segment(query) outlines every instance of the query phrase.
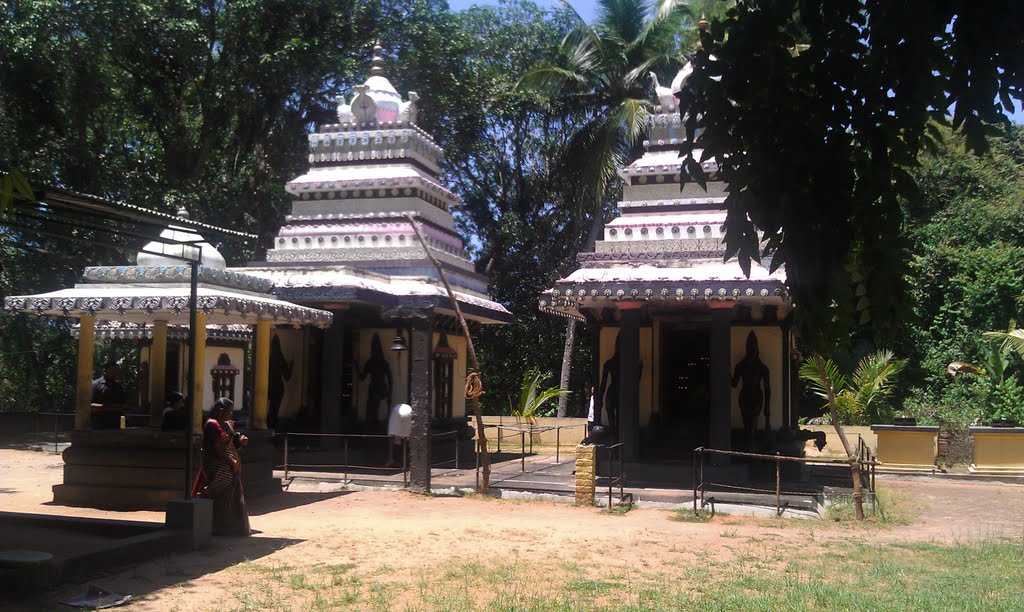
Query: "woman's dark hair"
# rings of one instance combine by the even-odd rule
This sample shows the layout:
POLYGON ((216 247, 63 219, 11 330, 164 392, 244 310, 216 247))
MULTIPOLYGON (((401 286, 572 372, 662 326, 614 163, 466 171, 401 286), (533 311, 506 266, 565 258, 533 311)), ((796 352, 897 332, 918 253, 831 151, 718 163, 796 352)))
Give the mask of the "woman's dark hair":
POLYGON ((177 391, 170 391, 167 396, 167 404, 172 405, 184 400, 185 398, 183 394, 177 391))
POLYGON ((233 411, 234 402, 230 398, 226 397, 222 397, 217 399, 213 406, 211 412, 216 413, 222 411, 222 410, 233 411))

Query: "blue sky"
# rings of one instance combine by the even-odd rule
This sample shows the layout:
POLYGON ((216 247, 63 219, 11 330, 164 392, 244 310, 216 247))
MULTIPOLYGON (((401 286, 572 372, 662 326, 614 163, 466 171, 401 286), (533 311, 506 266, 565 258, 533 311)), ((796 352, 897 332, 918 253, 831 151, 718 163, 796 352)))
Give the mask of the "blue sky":
MULTIPOLYGON (((569 0, 569 2, 584 19, 591 21, 596 17, 597 11, 597 0, 569 0)), ((449 5, 452 10, 462 10, 474 5, 494 5, 499 4, 499 0, 449 0, 449 5)), ((1018 106, 1017 110, 1009 117, 1016 123, 1024 123, 1024 110, 1018 106)), ((559 0, 534 0, 539 6, 546 7, 551 7, 559 4, 559 0)))

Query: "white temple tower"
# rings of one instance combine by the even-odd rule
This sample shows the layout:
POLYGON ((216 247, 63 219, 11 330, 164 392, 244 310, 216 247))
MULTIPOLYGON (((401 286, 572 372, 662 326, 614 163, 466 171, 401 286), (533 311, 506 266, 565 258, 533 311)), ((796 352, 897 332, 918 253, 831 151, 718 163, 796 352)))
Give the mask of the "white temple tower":
POLYGON ((424 251, 425 246, 441 263, 467 319, 485 324, 508 322, 511 313, 487 296, 487 279, 473 270, 450 211, 459 202, 441 181, 442 150, 427 133, 416 125, 418 95, 411 91, 404 100, 384 74, 383 50, 376 46, 368 79, 338 106, 338 123, 323 125, 309 137, 309 171, 285 186, 295 200, 264 262, 251 264, 244 271, 273 281, 275 294, 302 304, 314 304, 335 314, 331 328, 322 334, 280 328, 275 331, 280 357, 270 382, 277 385, 278 407, 271 406, 273 425, 331 432, 381 432, 391 406, 410 402, 414 410, 411 448, 414 486, 430 473, 415 473, 430 462, 421 455, 429 445, 428 428, 449 430, 465 426, 465 399, 462 391, 467 365, 466 346, 441 280, 424 251), (412 215, 427 244, 420 244, 406 215, 412 215))
POLYGON ((735 260, 724 261, 723 229, 727 186, 718 176, 714 159, 702 163, 709 178, 706 191, 695 183, 681 184, 683 128, 675 95, 691 72, 687 64, 673 80, 672 88, 656 87, 655 109, 649 120, 643 155, 620 172, 624 187, 619 216, 606 224, 593 252, 579 254, 580 267, 541 295, 541 310, 586 321, 597 336, 598 360, 592 373, 603 420, 623 443, 628 458, 685 457, 697 445, 729 449, 733 440, 788 428, 796 421, 789 407, 790 304, 785 289, 785 270, 770 271, 754 262, 748 278, 735 260), (744 419, 739 404, 740 389, 729 386, 737 364, 744 358, 747 335, 754 332, 761 358, 770 373, 768 397, 755 417, 744 419))

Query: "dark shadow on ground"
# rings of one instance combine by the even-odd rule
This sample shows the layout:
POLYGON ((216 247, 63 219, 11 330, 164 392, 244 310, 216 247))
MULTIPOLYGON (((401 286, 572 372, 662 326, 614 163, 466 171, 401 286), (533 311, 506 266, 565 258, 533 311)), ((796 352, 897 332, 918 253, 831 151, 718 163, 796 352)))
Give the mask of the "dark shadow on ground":
MULTIPOLYGON (((205 550, 160 557, 140 564, 124 566, 87 576, 78 576, 73 581, 36 595, 14 599, 0 592, 0 610, 54 610, 69 609, 59 605, 60 601, 81 593, 85 590, 88 584, 94 584, 106 590, 133 595, 133 603, 146 602, 154 592, 177 585, 186 592, 192 588, 185 583, 207 574, 217 572, 230 566, 264 557, 284 548, 304 541, 299 539, 275 538, 255 536, 246 538, 215 538, 211 547, 205 550)), ((243 580, 237 588, 246 588, 243 580)))
POLYGON ((280 494, 262 496, 247 500, 247 504, 250 516, 260 516, 279 511, 286 510, 346 495, 352 492, 346 491, 324 493, 314 492, 284 492, 280 494))
MULTIPOLYGON (((60 453, 54 453, 54 433, 50 432, 28 433, 6 433, 0 432, 0 449, 11 450, 30 450, 47 452, 56 455, 60 453)), ((70 432, 61 432, 57 439, 58 444, 57 448, 60 452, 70 440, 70 432)))

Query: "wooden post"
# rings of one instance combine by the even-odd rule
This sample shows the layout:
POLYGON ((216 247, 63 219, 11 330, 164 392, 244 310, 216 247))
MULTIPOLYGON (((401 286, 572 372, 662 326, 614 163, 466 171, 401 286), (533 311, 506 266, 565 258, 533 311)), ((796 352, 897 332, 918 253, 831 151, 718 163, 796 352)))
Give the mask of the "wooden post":
POLYGON ((90 428, 91 414, 92 383, 94 352, 95 324, 96 319, 95 315, 82 315, 79 319, 80 326, 79 333, 79 342, 76 381, 75 424, 75 430, 86 430, 90 428))
POLYGON ((203 422, 204 394, 206 377, 205 372, 205 353, 207 332, 206 331, 206 318, 204 312, 200 311, 196 313, 196 326, 194 332, 196 347, 195 368, 193 384, 191 391, 192 419, 192 427, 193 433, 198 433, 202 430, 203 422))
POLYGON ((149 354, 149 389, 150 411, 150 426, 159 427, 161 423, 166 394, 166 383, 165 379, 166 371, 167 337, 168 325, 167 321, 155 321, 153 325, 152 338, 149 354))
MULTIPOLYGON (((490 465, 490 459, 480 405, 479 397, 483 392, 483 386, 479 375, 480 369, 471 335, 467 323, 445 273, 441 265, 430 251, 412 214, 406 213, 405 216, 417 237, 426 255, 436 270, 443 284, 466 340, 470 369, 466 379, 467 397, 467 405, 475 419, 477 443, 477 453, 480 463, 482 478, 479 482, 478 492, 486 494, 489 488, 491 470, 490 465), (471 395, 470 390, 475 387, 471 395)), ((498 431, 500 445, 500 427, 498 431)))
POLYGON ((430 318, 423 317, 410 319, 410 340, 409 344, 411 389, 409 403, 412 408, 410 435, 407 442, 409 459, 408 468, 410 489, 417 492, 429 494, 431 490, 431 448, 430 425, 433 404, 431 390, 431 350, 432 322, 430 318))
POLYGON ((269 381, 269 364, 271 340, 272 322, 267 319, 258 319, 256 326, 256 331, 254 361, 254 387, 253 404, 250 425, 251 429, 267 430, 269 381))

